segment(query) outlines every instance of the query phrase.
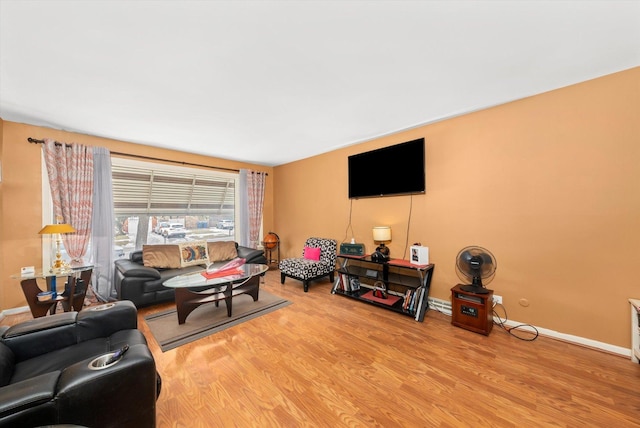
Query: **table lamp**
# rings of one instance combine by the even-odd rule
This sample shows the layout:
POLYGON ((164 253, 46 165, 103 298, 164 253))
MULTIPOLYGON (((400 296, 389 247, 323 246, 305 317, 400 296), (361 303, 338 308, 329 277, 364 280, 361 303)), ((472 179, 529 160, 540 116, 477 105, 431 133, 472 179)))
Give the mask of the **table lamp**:
POLYGON ((389 248, 385 246, 385 242, 391 241, 391 228, 388 226, 378 226, 373 228, 373 238, 375 242, 379 242, 381 244, 376 248, 376 252, 379 252, 388 257, 389 255, 389 248))
POLYGON ((61 252, 60 248, 62 240, 61 239, 61 234, 66 233, 74 233, 77 231, 71 225, 58 223, 58 224, 47 225, 39 231, 39 234, 47 235, 55 235, 56 243, 56 258, 51 267, 52 270, 60 270, 64 266, 64 262, 61 258, 61 252))

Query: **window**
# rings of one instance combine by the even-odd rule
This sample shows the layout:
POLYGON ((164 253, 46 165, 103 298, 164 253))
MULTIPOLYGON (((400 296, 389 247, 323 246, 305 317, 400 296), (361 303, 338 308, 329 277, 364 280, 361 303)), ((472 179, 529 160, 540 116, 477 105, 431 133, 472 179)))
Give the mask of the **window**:
POLYGON ((159 164, 119 158, 112 158, 112 168, 115 223, 114 230, 117 257, 127 257, 131 251, 142 248, 142 244, 171 243, 194 240, 237 240, 238 232, 236 228, 236 204, 238 200, 238 173, 231 173, 159 164))

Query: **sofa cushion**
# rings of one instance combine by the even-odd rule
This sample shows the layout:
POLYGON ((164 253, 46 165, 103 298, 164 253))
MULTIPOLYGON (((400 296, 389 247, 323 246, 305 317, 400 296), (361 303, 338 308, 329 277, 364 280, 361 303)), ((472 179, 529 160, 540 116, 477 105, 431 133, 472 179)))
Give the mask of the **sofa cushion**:
POLYGON ((238 257, 235 241, 217 241, 215 242, 208 242, 208 250, 209 258, 210 262, 229 261, 238 257))
POLYGON ((151 245, 143 245, 143 263, 145 267, 177 269, 181 267, 181 260, 180 251, 178 245, 172 244, 155 244, 151 245))
POLYGON ((321 262, 307 259, 305 258, 290 258, 279 261, 279 268, 281 272, 291 277, 297 278, 301 280, 306 280, 316 278, 327 274, 325 266, 321 262))
POLYGON ((179 243, 180 255, 180 259, 181 267, 184 267, 196 265, 205 265, 209 264, 208 246, 206 241, 195 241, 191 242, 179 243))

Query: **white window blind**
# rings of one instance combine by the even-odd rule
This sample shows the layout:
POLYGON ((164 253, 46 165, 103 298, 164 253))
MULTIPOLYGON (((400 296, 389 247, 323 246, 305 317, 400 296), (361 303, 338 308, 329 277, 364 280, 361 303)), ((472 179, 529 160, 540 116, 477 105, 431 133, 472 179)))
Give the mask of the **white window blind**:
POLYGON ((113 159, 112 168, 114 203, 115 215, 136 215, 173 214, 194 215, 234 213, 236 180, 237 175, 213 171, 209 172, 197 169, 189 171, 189 168, 157 166, 141 162, 135 162, 119 159, 113 159))

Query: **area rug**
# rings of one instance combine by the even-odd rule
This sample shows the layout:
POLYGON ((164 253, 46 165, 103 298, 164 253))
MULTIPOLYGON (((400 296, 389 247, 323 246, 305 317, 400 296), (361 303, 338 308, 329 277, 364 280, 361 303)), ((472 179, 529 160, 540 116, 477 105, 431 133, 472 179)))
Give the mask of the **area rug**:
POLYGON ((152 334, 164 352, 231 327, 274 311, 291 304, 291 302, 260 289, 258 301, 254 302, 250 295, 239 295, 233 298, 232 317, 228 317, 225 303, 221 301, 217 308, 213 303, 204 305, 197 308, 188 316, 185 323, 181 325, 178 324, 177 311, 173 309, 146 316, 145 320, 152 334))

